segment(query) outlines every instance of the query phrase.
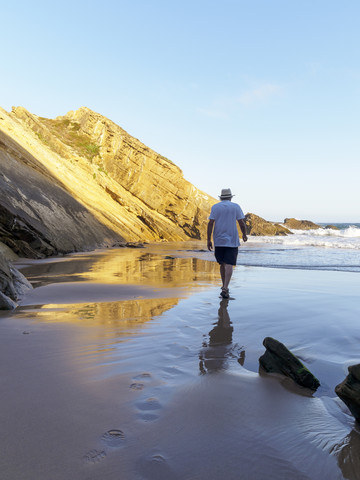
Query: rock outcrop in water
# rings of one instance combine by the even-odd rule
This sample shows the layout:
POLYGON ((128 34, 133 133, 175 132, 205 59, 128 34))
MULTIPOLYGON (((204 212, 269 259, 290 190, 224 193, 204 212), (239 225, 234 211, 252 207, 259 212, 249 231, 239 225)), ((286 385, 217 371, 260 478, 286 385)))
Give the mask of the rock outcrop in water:
POLYGON ((347 406, 357 421, 360 422, 360 364, 355 365, 348 367, 348 374, 344 381, 335 387, 335 392, 339 397, 347 406))
POLYGON ((284 220, 284 224, 288 229, 307 230, 323 228, 321 226, 310 221, 306 220, 300 220, 293 218, 285 218, 284 220))
POLYGON ((292 232, 286 228, 281 225, 267 221, 260 217, 252 213, 245 214, 245 220, 247 231, 249 235, 258 236, 272 236, 283 235, 281 236, 292 234, 292 232))
POLYGON ((259 363, 264 370, 269 373, 278 373, 291 378, 299 385, 314 391, 320 386, 319 380, 301 363, 299 359, 288 350, 284 344, 270 337, 266 337, 263 342, 266 349, 266 351, 259 359, 259 363))

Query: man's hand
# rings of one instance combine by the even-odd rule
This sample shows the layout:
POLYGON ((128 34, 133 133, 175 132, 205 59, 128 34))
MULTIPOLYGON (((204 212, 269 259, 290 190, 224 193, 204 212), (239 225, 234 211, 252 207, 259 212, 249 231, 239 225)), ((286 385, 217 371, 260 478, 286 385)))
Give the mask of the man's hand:
POLYGON ((246 242, 248 238, 247 239, 246 230, 246 224, 244 220, 245 219, 241 219, 237 221, 239 222, 238 223, 242 233, 242 238, 244 242, 246 242))
POLYGON ((209 251, 212 251, 213 247, 211 240, 212 233, 215 221, 212 219, 210 219, 208 223, 207 230, 207 246, 209 251))

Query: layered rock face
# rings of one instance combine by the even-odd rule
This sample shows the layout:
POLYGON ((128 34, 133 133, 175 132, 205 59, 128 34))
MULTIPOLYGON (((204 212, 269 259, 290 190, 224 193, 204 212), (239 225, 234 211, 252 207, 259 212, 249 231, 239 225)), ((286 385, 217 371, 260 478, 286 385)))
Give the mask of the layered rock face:
MULTIPOLYGON (((83 212, 87 212, 102 225, 102 237, 105 230, 111 231, 113 235, 128 241, 147 241, 200 239, 205 233, 208 213, 215 200, 200 191, 184 179, 181 170, 169 160, 153 151, 106 118, 84 107, 54 120, 41 118, 28 112, 24 108, 18 107, 9 115, 1 111, 0 127, 8 136, 34 158, 28 163, 13 155, 12 159, 15 163, 26 164, 33 170, 49 180, 55 191, 57 186, 64 190, 82 206, 83 212)), ((17 183, 17 187, 22 190, 24 183, 17 183)), ((42 202, 37 199, 37 204, 42 202)))
MULTIPOLYGON (((9 113, 0 108, 0 244, 9 248, 20 257, 40 258, 61 253, 89 250, 103 246, 109 246, 123 242, 199 239, 205 236, 208 215, 214 200, 185 180, 180 169, 169 160, 153 151, 106 118, 86 108, 82 108, 54 120, 42 118, 32 114, 19 106, 9 113)), ((2 308, 11 308, 23 290, 22 280, 0 250, 0 289, 3 293, 2 308)))
POLYGON ((1 167, 0 178, 0 240, 20 256, 38 258, 51 255, 73 251, 90 249, 118 238, 115 232, 98 221, 92 213, 69 193, 59 181, 51 176, 46 170, 45 164, 39 163, 36 158, 12 139, 0 131, 0 163, 1 167))

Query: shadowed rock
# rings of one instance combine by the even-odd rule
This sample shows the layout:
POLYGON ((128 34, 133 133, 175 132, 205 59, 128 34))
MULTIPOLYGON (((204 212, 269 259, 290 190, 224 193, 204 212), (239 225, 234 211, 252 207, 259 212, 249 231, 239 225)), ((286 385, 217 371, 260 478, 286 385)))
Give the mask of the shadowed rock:
POLYGON ((310 389, 314 391, 320 386, 319 380, 302 364, 298 358, 294 355, 280 342, 270 337, 266 337, 263 342, 266 349, 266 351, 259 359, 259 363, 264 370, 269 373, 278 373, 291 378, 299 385, 310 389))
POLYGON ((0 252, 0 310, 11 310, 17 307, 16 301, 27 291, 33 287, 30 284, 22 274, 17 270, 6 260, 4 256, 0 252))
POLYGON ((12 299, 1 292, 0 293, 0 310, 12 310, 16 308, 17 306, 16 301, 15 303, 12 299))
POLYGON ((98 221, 92 213, 77 200, 48 172, 43 172, 38 165, 37 160, 18 143, 1 131, 2 125, 0 121, 0 188, 2 193, 0 200, 0 241, 6 245, 21 257, 40 258, 61 253, 89 250, 101 246, 110 244, 119 239, 119 235, 98 221))
POLYGON ((355 365, 347 367, 349 372, 345 380, 335 387, 335 392, 339 397, 347 406, 357 421, 360 422, 360 364, 355 365))

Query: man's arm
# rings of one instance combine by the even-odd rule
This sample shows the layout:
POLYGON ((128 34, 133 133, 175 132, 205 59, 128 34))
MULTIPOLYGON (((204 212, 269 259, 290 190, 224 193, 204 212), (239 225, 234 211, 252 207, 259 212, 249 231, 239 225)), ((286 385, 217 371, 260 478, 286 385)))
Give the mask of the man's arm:
POLYGON ((212 233, 214 224, 215 221, 212 219, 210 219, 208 223, 207 230, 207 244, 208 250, 210 250, 211 251, 213 247, 212 243, 211 238, 212 233))
POLYGON ((242 237, 244 242, 248 241, 247 240, 246 229, 246 225, 244 219, 240 219, 239 221, 238 219, 238 223, 242 233, 242 237))

